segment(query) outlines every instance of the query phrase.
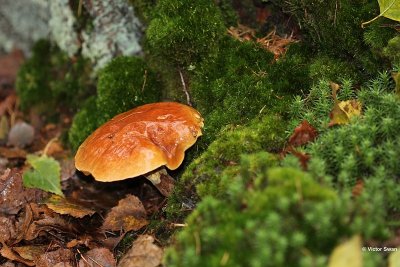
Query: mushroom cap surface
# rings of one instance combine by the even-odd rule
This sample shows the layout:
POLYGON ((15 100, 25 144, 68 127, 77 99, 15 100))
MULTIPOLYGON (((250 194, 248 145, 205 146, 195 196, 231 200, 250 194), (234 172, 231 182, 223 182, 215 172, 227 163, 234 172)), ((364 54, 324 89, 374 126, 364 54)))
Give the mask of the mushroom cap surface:
POLYGON ((164 165, 171 170, 177 169, 184 159, 184 152, 195 143, 198 137, 202 135, 203 119, 198 111, 191 107, 176 102, 161 102, 143 105, 118 115, 95 130, 80 146, 75 156, 75 167, 87 175, 91 174, 96 180, 106 182, 116 181, 143 175, 164 165))

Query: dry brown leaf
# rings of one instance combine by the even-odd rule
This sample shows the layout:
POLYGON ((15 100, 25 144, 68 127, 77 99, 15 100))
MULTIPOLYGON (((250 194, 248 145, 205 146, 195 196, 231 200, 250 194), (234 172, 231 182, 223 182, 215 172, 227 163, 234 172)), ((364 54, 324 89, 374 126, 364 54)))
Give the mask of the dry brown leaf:
MULTIPOLYGON (((30 203, 26 209, 26 213, 32 212, 32 218, 30 223, 28 222, 28 226, 26 231, 24 232, 23 239, 28 240, 32 240, 42 235, 46 235, 50 230, 53 234, 58 233, 68 233, 74 235, 78 233, 73 224, 62 217, 48 208, 44 205, 39 205, 35 203, 30 203)), ((28 217, 25 221, 30 219, 28 217)))
POLYGON ((91 215, 89 216, 94 215, 95 211, 90 209, 71 202, 67 200, 67 199, 57 195, 53 194, 52 195, 42 203, 55 212, 59 214, 72 216, 76 218, 83 218, 84 216, 91 215))
POLYGON ((155 267, 160 265, 163 257, 163 249, 154 244, 154 238, 149 235, 140 235, 134 242, 132 246, 126 254, 122 258, 118 264, 118 267, 155 267))
POLYGON ((17 214, 27 203, 32 201, 36 202, 44 195, 43 191, 34 189, 26 189, 23 187, 22 178, 20 172, 16 169, 7 169, 0 177, 0 213, 5 214, 17 214))
POLYGON ((360 179, 356 181, 356 183, 352 189, 352 195, 353 197, 357 197, 360 196, 363 191, 364 187, 364 181, 360 179))
POLYGON ((37 258, 44 253, 45 253, 48 248, 48 245, 42 245, 40 246, 27 246, 13 247, 13 250, 16 252, 23 258, 30 261, 34 261, 37 258))
POLYGON ((96 267, 101 266, 108 267, 112 267, 116 266, 116 261, 111 251, 105 248, 96 248, 87 252, 83 255, 80 257, 82 257, 79 263, 78 267, 96 267))
POLYGON ((60 249, 51 252, 47 252, 38 257, 35 261, 36 267, 53 267, 57 266, 68 267, 73 267, 74 257, 73 253, 68 249, 64 249, 60 248, 60 249))
POLYGON ((292 146, 301 146, 313 141, 317 136, 318 134, 317 130, 306 120, 303 120, 300 125, 299 125, 295 128, 293 133, 289 139, 289 144, 292 146))
POLYGON ((5 217, 1 216, 0 219, 0 240, 7 244, 9 244, 9 241, 11 241, 17 236, 17 232, 16 223, 14 216, 5 217))
POLYGON ((125 232, 130 231, 134 231, 138 230, 144 226, 148 224, 148 222, 146 219, 146 211, 141 201, 137 197, 132 195, 128 195, 128 196, 121 200, 119 202, 117 206, 111 209, 112 210, 108 213, 102 226, 102 230, 117 231, 123 231, 125 232))
POLYGON ((14 148, 0 147, 0 155, 5 158, 10 159, 22 158, 22 159, 26 158, 27 152, 24 150, 16 147, 14 148))
POLYGON ((19 262, 29 266, 35 266, 34 262, 23 258, 20 256, 14 251, 4 243, 2 241, 2 247, 0 250, 0 255, 10 260, 19 262))

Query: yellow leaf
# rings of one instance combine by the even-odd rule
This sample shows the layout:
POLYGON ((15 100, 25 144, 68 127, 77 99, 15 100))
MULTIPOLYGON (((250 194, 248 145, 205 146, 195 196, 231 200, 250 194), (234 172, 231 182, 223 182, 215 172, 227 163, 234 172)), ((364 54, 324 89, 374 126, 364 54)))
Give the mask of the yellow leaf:
POLYGON ((52 195, 51 197, 44 202, 44 204, 46 204, 48 208, 59 214, 68 215, 72 216, 76 218, 82 218, 85 216, 89 215, 93 215, 96 211, 90 209, 71 202, 66 199, 63 197, 56 195, 52 195))
POLYGON ((389 267, 400 267, 400 247, 399 249, 398 247, 396 252, 392 252, 389 256, 389 260, 388 258, 389 263, 389 267))
POLYGON ((335 102, 334 106, 330 114, 331 120, 328 125, 331 126, 339 124, 345 124, 349 123, 351 118, 353 117, 360 116, 361 114, 361 104, 359 101, 355 100, 346 100, 348 101, 335 102))
POLYGON ((362 261, 361 238, 358 234, 349 240, 339 245, 335 248, 330 256, 329 260, 328 267, 363 267, 362 261))

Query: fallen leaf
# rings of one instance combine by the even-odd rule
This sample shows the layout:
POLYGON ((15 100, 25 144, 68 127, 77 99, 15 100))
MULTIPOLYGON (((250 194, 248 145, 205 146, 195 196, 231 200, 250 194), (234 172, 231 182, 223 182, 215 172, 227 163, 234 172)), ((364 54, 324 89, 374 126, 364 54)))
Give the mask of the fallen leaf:
POLYGON ((20 256, 14 251, 4 243, 2 241, 2 247, 0 250, 1 257, 2 256, 10 260, 19 262, 29 266, 35 266, 34 262, 23 258, 20 256))
POLYGON ((293 133, 289 139, 289 144, 292 146, 301 146, 313 141, 314 141, 318 134, 317 130, 306 120, 304 120, 295 128, 293 133))
POLYGON ((350 122, 351 118, 355 117, 360 116, 361 112, 361 104, 359 101, 355 100, 349 100, 345 101, 335 102, 333 109, 330 114, 331 121, 329 122, 329 126, 331 126, 341 124, 347 124, 350 122))
POLYGON ((125 232, 130 231, 135 231, 140 229, 144 226, 148 224, 148 222, 146 219, 146 211, 141 201, 137 197, 132 195, 128 195, 128 196, 121 200, 119 202, 117 206, 112 208, 110 212, 108 213, 102 226, 102 230, 117 231, 121 231, 121 230, 125 232))
POLYGON ((71 220, 67 220, 44 205, 40 205, 35 203, 30 203, 25 210, 27 216, 23 223, 25 225, 27 225, 26 229, 23 234, 22 239, 27 240, 32 240, 40 236, 47 235, 48 232, 52 232, 52 236, 59 234, 75 236, 78 232, 71 220), (28 214, 31 213, 31 215, 28 214))
POLYGON ((35 132, 33 127, 29 124, 25 122, 18 122, 12 126, 9 132, 8 137, 8 145, 22 148, 32 143, 34 138, 34 134, 35 132))
POLYGON ((51 252, 47 252, 40 256, 35 261, 36 266, 39 267, 53 267, 57 266, 68 267, 73 267, 73 263, 75 259, 73 254, 69 249, 65 249, 61 248, 59 249, 51 252))
POLYGON ((398 247, 396 252, 392 252, 389 256, 388 263, 389 261, 389 266, 387 267, 400 267, 400 247, 399 249, 398 247))
POLYGON ((6 216, 1 216, 0 219, 0 226, 1 224, 0 231, 0 240, 1 240, 5 243, 9 243, 9 241, 12 241, 17 235, 17 231, 16 227, 15 216, 11 216, 5 217, 6 216))
POLYGON ((96 211, 90 209, 71 202, 66 199, 66 198, 56 195, 51 195, 51 197, 47 199, 42 203, 55 212, 59 214, 72 216, 76 218, 82 218, 88 215, 92 216, 95 212, 96 211))
POLYGON ((358 234, 350 239, 339 245, 335 248, 329 258, 328 267, 341 267, 345 266, 358 267, 363 267, 362 261, 363 257, 362 256, 361 243, 361 238, 358 234))
POLYGON ((24 150, 17 147, 10 148, 4 147, 0 147, 0 155, 5 158, 10 159, 22 158, 22 159, 26 158, 27 152, 24 150))
POLYGON ((290 146, 285 149, 285 152, 289 152, 295 156, 296 157, 297 157, 300 163, 303 170, 307 170, 308 164, 309 159, 310 161, 310 155, 307 154, 303 152, 301 152, 297 150, 292 146, 290 146))
POLYGON ((42 191, 34 189, 28 189, 24 188, 20 172, 16 169, 7 169, 0 177, 0 214, 17 214, 27 203, 32 202, 36 202, 40 200, 44 195, 42 191))
POLYGON ((154 238, 149 235, 141 235, 133 242, 132 246, 126 254, 122 258, 118 264, 118 267, 155 267, 160 265, 163 257, 163 249, 154 244, 154 238))
POLYGON ((23 180, 24 186, 32 188, 38 188, 58 195, 63 196, 61 189, 60 178, 60 167, 59 162, 52 158, 45 155, 39 156, 34 155, 30 154, 31 155, 27 155, 27 162, 31 165, 33 169, 25 171, 23 175, 23 180))
POLYGON ((37 246, 25 246, 13 247, 13 250, 16 252, 23 258, 30 261, 34 261, 37 258, 44 253, 45 253, 48 248, 48 245, 39 245, 37 246))
POLYGON ((82 254, 81 259, 79 262, 78 267, 98 267, 96 266, 112 267, 116 266, 116 261, 111 251, 105 248, 97 248, 90 250, 83 255, 82 254))

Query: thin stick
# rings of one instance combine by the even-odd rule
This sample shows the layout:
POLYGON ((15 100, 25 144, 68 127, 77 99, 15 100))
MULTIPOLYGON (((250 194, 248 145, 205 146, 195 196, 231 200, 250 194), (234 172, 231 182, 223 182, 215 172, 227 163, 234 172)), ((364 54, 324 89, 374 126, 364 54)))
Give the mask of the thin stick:
POLYGON ((82 10, 83 0, 79 0, 78 9, 78 14, 77 14, 79 18, 81 16, 82 10))
POLYGON ((143 83, 141 91, 143 94, 144 90, 146 84, 147 78, 147 68, 144 73, 143 83))
POLYGON ((189 93, 187 89, 186 84, 184 80, 184 78, 182 73, 179 69, 179 72, 183 88, 183 90, 186 96, 186 100, 188 105, 191 106, 192 106, 192 105, 189 93))

